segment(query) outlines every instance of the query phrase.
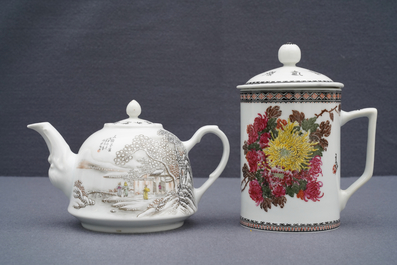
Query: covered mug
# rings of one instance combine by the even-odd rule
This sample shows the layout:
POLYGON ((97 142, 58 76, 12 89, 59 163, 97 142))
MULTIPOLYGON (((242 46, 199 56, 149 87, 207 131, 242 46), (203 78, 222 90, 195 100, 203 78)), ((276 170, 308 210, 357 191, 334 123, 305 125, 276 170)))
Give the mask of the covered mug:
POLYGON ((373 171, 377 110, 373 108, 344 112, 341 108, 341 97, 342 83, 334 82, 325 75, 296 66, 301 57, 301 51, 297 45, 289 43, 281 46, 278 53, 279 60, 284 66, 260 74, 252 78, 245 84, 236 87, 240 89, 241 117, 241 212, 240 222, 242 226, 262 230, 292 232, 300 232, 323 231, 338 228, 340 224, 340 211, 344 209, 348 200, 353 193, 372 177, 373 171), (340 189, 341 128, 346 122, 361 117, 369 117, 368 137, 365 172, 346 190, 340 189))

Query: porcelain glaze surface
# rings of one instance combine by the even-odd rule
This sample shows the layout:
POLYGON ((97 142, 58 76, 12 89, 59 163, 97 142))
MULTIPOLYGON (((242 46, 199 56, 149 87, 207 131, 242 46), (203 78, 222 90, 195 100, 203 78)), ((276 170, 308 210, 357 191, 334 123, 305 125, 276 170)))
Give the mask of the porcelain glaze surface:
POLYGON ((376 120, 377 109, 365 109, 347 113, 341 110, 341 90, 343 84, 334 82, 329 78, 321 74, 295 66, 299 61, 301 56, 299 46, 292 44, 286 44, 279 49, 279 59, 284 66, 258 75, 251 79, 244 85, 240 85, 241 119, 241 224, 246 227, 264 230, 290 232, 324 231, 339 227, 340 211, 344 208, 349 197, 372 176, 373 169, 376 120), (366 169, 362 177, 346 190, 340 190, 340 144, 341 126, 348 121, 360 117, 368 117, 369 121, 366 169))
POLYGON ((37 131, 42 135, 46 142, 50 151, 49 161, 50 165, 49 176, 52 183, 63 191, 70 200, 68 211, 82 222, 83 227, 94 231, 121 233, 150 232, 160 231, 178 228, 182 225, 184 220, 196 212, 198 203, 205 190, 210 186, 221 173, 225 167, 229 156, 229 145, 226 135, 216 126, 205 126, 199 129, 189 141, 182 142, 173 134, 163 129, 163 125, 143 120, 138 117, 141 112, 140 104, 133 100, 127 107, 129 118, 118 122, 105 124, 103 129, 90 136, 82 145, 77 155, 72 153, 69 147, 57 131, 48 123, 38 123, 27 126, 37 131), (216 170, 211 174, 209 179, 197 190, 193 185, 193 175, 189 160, 188 153, 201 139, 206 133, 213 133, 219 137, 223 144, 223 152, 221 160, 216 170))

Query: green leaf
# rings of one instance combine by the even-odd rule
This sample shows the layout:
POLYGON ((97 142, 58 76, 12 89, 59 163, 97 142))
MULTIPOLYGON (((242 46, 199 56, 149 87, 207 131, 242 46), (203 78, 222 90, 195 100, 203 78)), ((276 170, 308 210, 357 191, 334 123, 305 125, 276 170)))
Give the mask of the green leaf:
POLYGON ((255 142, 255 143, 250 144, 248 147, 249 150, 253 150, 251 149, 257 150, 261 150, 260 145, 259 144, 255 142))
POLYGON ((300 185, 296 184, 294 184, 291 186, 286 187, 286 195, 287 193, 290 197, 294 197, 295 194, 299 193, 300 187, 300 185))
POLYGON ((290 197, 294 197, 294 193, 295 194, 292 188, 293 187, 287 187, 286 190, 286 194, 290 196, 290 197))
POLYGON ((302 129, 306 131, 308 131, 315 132, 319 126, 316 122, 317 117, 313 117, 309 119, 304 119, 302 122, 302 129))
POLYGON ((273 140, 277 138, 278 136, 278 131, 277 130, 273 130, 271 134, 271 139, 273 140))
POLYGON ((262 186, 263 196, 265 198, 270 198, 271 196, 271 189, 267 186, 262 186))
POLYGON ((306 188, 307 181, 303 180, 298 181, 299 183, 299 190, 305 190, 306 188))
POLYGON ((299 191, 300 190, 299 185, 295 184, 293 184, 291 188, 296 195, 299 191))
POLYGON ((257 171, 255 175, 256 178, 261 185, 263 181, 262 175, 261 177, 261 172, 257 171))
POLYGON ((322 156, 322 154, 324 150, 321 145, 317 144, 319 145, 317 145, 314 147, 315 149, 311 154, 310 156, 313 157, 318 156, 316 155, 322 156))
POLYGON ((268 120, 267 126, 265 130, 265 132, 275 131, 274 130, 276 129, 277 125, 277 118, 272 118, 268 120))

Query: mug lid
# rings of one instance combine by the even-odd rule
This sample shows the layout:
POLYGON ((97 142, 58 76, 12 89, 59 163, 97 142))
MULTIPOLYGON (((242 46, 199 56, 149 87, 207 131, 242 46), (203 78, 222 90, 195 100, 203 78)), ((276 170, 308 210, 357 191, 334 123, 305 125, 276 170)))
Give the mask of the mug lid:
POLYGON ((335 82, 328 77, 320 73, 296 66, 296 64, 301 60, 301 50, 296 44, 288 43, 281 46, 278 52, 278 59, 284 66, 259 74, 248 80, 246 84, 237 86, 238 89, 283 88, 341 88, 345 85, 341 83, 335 82))

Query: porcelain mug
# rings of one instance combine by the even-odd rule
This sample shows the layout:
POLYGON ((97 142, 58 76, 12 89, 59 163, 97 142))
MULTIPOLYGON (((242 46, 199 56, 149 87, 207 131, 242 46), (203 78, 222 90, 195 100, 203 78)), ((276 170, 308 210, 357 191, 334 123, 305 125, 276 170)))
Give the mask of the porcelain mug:
POLYGON ((372 177, 374 157, 377 110, 370 108, 347 112, 341 111, 341 90, 343 84, 334 82, 327 77, 312 71, 294 66, 300 60, 300 49, 295 45, 287 44, 280 47, 279 58, 284 66, 275 70, 266 72, 251 79, 245 85, 237 86, 240 90, 241 108, 241 211, 240 222, 242 226, 262 230, 292 232, 302 232, 323 231, 338 228, 340 224, 340 213, 345 207, 348 200, 353 193, 372 177), (368 117, 368 139, 365 172, 346 190, 340 189, 341 127, 349 121, 361 117, 368 117), (277 83, 268 77, 279 78, 277 83))

